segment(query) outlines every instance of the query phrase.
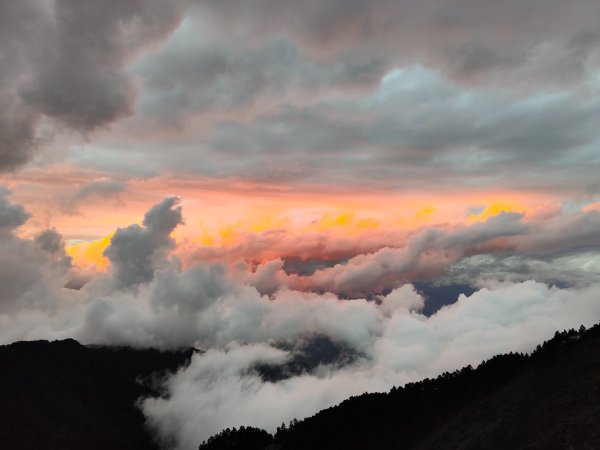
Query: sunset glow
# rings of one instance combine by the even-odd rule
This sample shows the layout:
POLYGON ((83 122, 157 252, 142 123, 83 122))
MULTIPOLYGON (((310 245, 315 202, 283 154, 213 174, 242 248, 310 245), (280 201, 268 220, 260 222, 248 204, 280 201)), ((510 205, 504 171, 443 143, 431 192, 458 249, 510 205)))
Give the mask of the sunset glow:
MULTIPOLYGON (((173 235, 185 261, 185 253, 201 246, 218 250, 219 256, 233 262, 240 259, 262 262, 279 257, 291 257, 303 259, 334 258, 341 255, 327 254, 323 247, 341 240, 358 243, 370 241, 369 251, 374 251, 382 247, 403 245, 408 236, 427 226, 450 228, 481 222, 504 212, 510 212, 530 216, 540 208, 552 205, 549 196, 518 193, 494 193, 479 195, 459 194, 434 198, 414 198, 398 195, 358 195, 351 199, 326 196, 305 199, 292 195, 272 201, 265 197, 232 196, 211 191, 214 201, 205 202, 203 195, 196 201, 182 200, 186 211, 186 221, 173 235), (319 240, 321 247, 305 248, 298 254, 293 247, 286 250, 284 241, 293 235, 298 240, 319 240), (248 244, 258 236, 269 236, 282 242, 258 253, 248 244), (215 199, 223 195, 223 204, 215 199)), ((125 225, 136 222, 139 216, 131 215, 124 206, 114 205, 111 209, 113 215, 108 219, 94 206, 103 219, 95 221, 98 232, 109 232, 103 236, 68 240, 66 250, 76 266, 105 270, 110 261, 102 254, 110 242, 112 227, 104 230, 104 221, 125 225)), ((89 235, 90 213, 83 212, 81 216, 67 216, 52 218, 59 230, 68 230, 73 237, 89 235)), ((363 251, 360 247, 344 252, 344 256, 363 251)))

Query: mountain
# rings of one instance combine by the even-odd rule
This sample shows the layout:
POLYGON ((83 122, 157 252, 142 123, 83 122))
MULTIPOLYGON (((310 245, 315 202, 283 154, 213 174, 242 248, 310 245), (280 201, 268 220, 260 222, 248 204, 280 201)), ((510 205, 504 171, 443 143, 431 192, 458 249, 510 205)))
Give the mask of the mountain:
POLYGON ((470 367, 393 389, 387 393, 365 394, 351 398, 334 407, 326 409, 302 421, 292 421, 289 426, 282 425, 274 436, 256 428, 227 429, 200 445, 200 450, 218 450, 241 449, 249 450, 342 449, 531 449, 600 449, 600 324, 592 328, 557 332, 553 338, 541 345, 530 355, 510 353, 494 357, 475 368, 470 367))
POLYGON ((136 400, 143 396, 160 395, 158 379, 163 375, 189 363, 193 350, 174 352, 162 352, 155 350, 138 350, 120 347, 86 347, 73 340, 20 342, 0 347, 0 448, 15 450, 35 449, 86 450, 152 449, 157 448, 149 431, 145 428, 144 417, 136 406, 136 400))

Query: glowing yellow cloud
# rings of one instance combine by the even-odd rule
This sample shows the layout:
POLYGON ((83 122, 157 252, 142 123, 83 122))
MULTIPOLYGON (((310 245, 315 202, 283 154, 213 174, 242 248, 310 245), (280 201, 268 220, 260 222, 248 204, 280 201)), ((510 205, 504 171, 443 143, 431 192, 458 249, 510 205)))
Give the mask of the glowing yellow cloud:
POLYGON ((503 212, 514 212, 521 213, 525 212, 526 208, 522 205, 516 203, 500 202, 494 202, 485 208, 481 213, 468 215, 467 222, 484 221, 491 217, 495 216, 503 212))
POLYGON ((326 213, 316 222, 315 227, 318 230, 323 231, 335 227, 347 226, 352 222, 354 218, 353 214, 348 212, 342 213, 326 213))
POLYGON ((105 270, 109 263, 109 260, 105 257, 103 255, 104 250, 110 245, 112 234, 106 236, 94 241, 86 242, 79 242, 71 244, 67 244, 66 249, 67 254, 72 257, 74 264, 79 267, 90 267, 99 270, 105 270))
POLYGON ((426 206, 416 212, 415 217, 418 219, 422 219, 426 218, 435 212, 435 208, 432 206, 426 206))

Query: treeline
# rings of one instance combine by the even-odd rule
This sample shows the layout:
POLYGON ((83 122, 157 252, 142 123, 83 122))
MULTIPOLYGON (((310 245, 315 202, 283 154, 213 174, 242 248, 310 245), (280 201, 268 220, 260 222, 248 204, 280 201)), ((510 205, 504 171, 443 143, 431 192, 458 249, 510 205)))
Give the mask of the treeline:
POLYGON ((496 449, 517 448, 540 449, 600 449, 600 324, 587 330, 583 327, 556 333, 552 339, 538 346, 532 354, 510 353, 496 356, 482 363, 476 368, 469 366, 453 372, 446 372, 435 378, 392 388, 389 393, 374 393, 351 397, 340 404, 301 421, 294 420, 288 425, 282 424, 273 435, 259 429, 246 427, 225 430, 200 445, 200 450, 258 449, 273 450, 318 449, 405 449, 412 448, 435 449, 496 449))

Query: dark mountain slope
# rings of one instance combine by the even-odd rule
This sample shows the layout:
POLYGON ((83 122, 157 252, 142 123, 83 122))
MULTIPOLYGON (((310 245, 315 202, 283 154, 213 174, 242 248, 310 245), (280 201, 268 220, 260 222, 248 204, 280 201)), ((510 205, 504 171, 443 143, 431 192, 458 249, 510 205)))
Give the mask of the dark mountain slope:
POLYGON ((600 449, 600 325, 589 329, 572 330, 556 334, 554 338, 541 346, 531 355, 511 354, 497 356, 483 363, 476 369, 467 367, 453 373, 446 373, 435 379, 429 379, 379 394, 366 394, 348 399, 335 407, 324 410, 309 418, 282 428, 271 438, 255 429, 225 430, 199 447, 203 450, 259 448, 272 450, 305 449, 504 449, 509 448, 532 449, 600 449))
POLYGON ((22 342, 0 347, 0 447, 8 449, 90 449, 151 449, 156 447, 149 432, 145 429, 143 416, 135 405, 138 397, 157 394, 154 379, 167 371, 172 371, 189 362, 192 352, 160 352, 156 350, 136 350, 128 348, 94 347, 85 347, 73 340, 51 342, 43 341, 22 342))

